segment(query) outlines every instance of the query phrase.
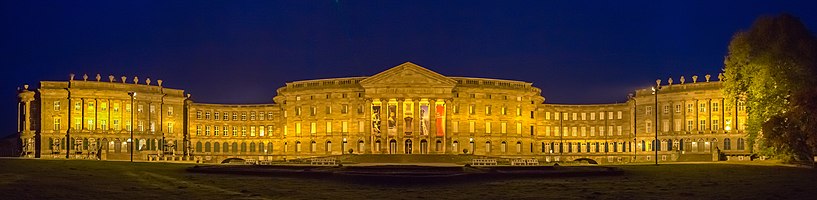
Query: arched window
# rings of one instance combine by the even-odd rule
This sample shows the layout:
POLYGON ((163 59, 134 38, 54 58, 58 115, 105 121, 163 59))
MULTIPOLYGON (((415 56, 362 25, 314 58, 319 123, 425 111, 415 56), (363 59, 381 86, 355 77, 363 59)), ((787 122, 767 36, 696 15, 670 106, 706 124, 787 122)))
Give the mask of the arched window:
POLYGON ((249 152, 255 152, 255 143, 251 142, 249 144, 249 152))
POLYGON ((547 152, 546 149, 546 144, 543 142, 541 142, 541 146, 540 148, 542 153, 546 153, 547 152))
POLYGON ((268 144, 267 142, 267 147, 265 151, 266 154, 273 154, 274 149, 273 142, 269 142, 268 144))
POLYGON ((485 144, 485 151, 486 153, 490 153, 491 151, 491 142, 489 141, 488 140, 485 144))
POLYGON ((301 143, 300 141, 296 141, 296 145, 295 150, 296 152, 300 152, 301 150, 301 143))
POLYGON ((731 140, 729 138, 725 138, 724 141, 724 150, 731 150, 731 140))
POLYGON ((232 145, 232 147, 231 148, 233 153, 237 153, 239 149, 238 148, 238 144, 237 142, 233 142, 232 145))
POLYGON ((641 143, 640 147, 641 145, 641 151, 646 151, 646 145, 644 140, 642 140, 641 143))
POLYGON ((315 152, 316 150, 316 143, 315 141, 311 141, 310 146, 310 152, 315 152))
POLYGON ((452 151, 454 154, 458 154, 459 153, 458 148, 458 141, 453 141, 452 146, 452 151))
POLYGON ((209 141, 205 143, 204 148, 204 152, 211 152, 211 144, 209 141))
POLYGON ((376 140, 375 145, 375 149, 371 150, 374 152, 377 152, 375 151, 379 152, 381 148, 381 142, 380 140, 376 140))
POLYGON ((325 145, 326 151, 327 153, 331 153, 332 149, 332 143, 331 141, 327 141, 325 145))
POLYGON ((572 153, 573 149, 573 144, 574 143, 571 142, 567 143, 567 151, 568 153, 572 153))
POLYGON ((264 152, 266 152, 266 149, 263 147, 265 147, 263 142, 259 142, 257 146, 258 147, 258 151, 259 153, 264 152))
POLYGON ((666 143, 667 145, 667 151, 671 151, 673 150, 672 145, 673 147, 673 141, 670 139, 668 139, 666 143))
POLYGON ((358 143, 358 148, 357 152, 360 154, 364 153, 365 151, 364 152, 365 148, 365 144, 363 140, 360 140, 358 143))
POLYGON ((737 143, 737 150, 744 150, 745 146, 744 148, 745 143, 744 145, 745 142, 744 139, 740 138, 738 138, 737 143))
POLYGON ((218 153, 218 151, 219 153, 221 149, 220 148, 220 143, 216 142, 213 143, 213 148, 214 152, 218 153))
POLYGON ((504 153, 506 152, 506 143, 507 142, 503 141, 501 143, 501 152, 504 153))
POLYGON ((247 144, 244 142, 241 143, 240 151, 242 152, 246 152, 247 150, 247 144))
POLYGON ((229 151, 229 146, 227 142, 223 142, 222 145, 222 152, 224 153, 228 153, 229 151))
POLYGON ((522 148, 522 144, 519 140, 517 143, 517 153, 521 153, 522 148))
POLYGON ((202 144, 201 142, 197 142, 196 145, 196 152, 202 152, 202 144))
POLYGON ((442 142, 439 140, 438 139, 435 143, 435 152, 441 152, 442 150, 442 142))
POLYGON ((684 151, 684 140, 682 139, 680 139, 678 143, 679 144, 678 149, 680 151, 684 151))

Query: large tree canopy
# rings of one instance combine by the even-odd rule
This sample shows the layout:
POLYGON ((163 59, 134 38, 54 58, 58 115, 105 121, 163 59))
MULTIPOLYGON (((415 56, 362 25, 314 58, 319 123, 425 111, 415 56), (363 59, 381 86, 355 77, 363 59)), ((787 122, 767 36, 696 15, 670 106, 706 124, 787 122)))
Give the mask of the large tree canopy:
POLYGON ((749 118, 747 122, 748 137, 756 152, 769 156, 776 156, 783 159, 806 160, 817 152, 817 108, 817 40, 796 17, 784 14, 777 16, 764 16, 757 19, 749 30, 737 32, 730 43, 729 52, 725 59, 725 74, 724 88, 727 98, 734 98, 746 103, 749 118))

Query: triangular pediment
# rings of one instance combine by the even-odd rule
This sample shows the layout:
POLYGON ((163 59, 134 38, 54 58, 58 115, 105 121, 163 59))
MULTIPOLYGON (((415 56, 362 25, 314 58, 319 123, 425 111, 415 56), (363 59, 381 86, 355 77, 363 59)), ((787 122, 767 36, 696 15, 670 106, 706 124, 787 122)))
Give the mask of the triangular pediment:
POLYGON ((365 79, 360 82, 361 86, 365 88, 384 87, 394 88, 395 87, 453 87, 456 85, 456 81, 435 72, 422 67, 410 62, 406 62, 404 63, 372 76, 365 79))

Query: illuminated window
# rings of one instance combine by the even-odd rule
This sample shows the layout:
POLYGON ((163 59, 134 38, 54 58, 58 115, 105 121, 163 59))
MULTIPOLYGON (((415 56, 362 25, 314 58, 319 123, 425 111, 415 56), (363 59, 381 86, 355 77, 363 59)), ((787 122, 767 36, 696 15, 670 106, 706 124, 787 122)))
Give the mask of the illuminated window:
POLYGON ((196 114, 196 119, 202 119, 202 112, 201 111, 197 111, 196 114))
POLYGON ((256 127, 254 126, 250 126, 250 135, 251 137, 255 137, 256 135, 256 127))
POLYGON ((197 125, 196 128, 196 133, 197 137, 199 135, 201 135, 202 129, 201 125, 197 125))
POLYGON ((652 113, 652 106, 647 106, 645 107, 646 115, 651 115, 652 113))
POLYGON ((702 131, 706 130, 706 121, 705 119, 701 119, 699 123, 699 130, 702 131))
MULTIPOLYGON (((221 136, 221 131, 220 127, 216 125, 216 126, 213 127, 213 136, 221 136)), ((169 130, 172 125, 172 123, 168 123, 168 126, 169 130)))
POLYGON ((210 136, 210 134, 211 126, 205 126, 205 136, 210 136))
POLYGON ((242 126, 241 129, 241 135, 242 137, 246 137, 247 135, 247 131, 246 126, 242 126))
POLYGON ((219 112, 214 112, 214 120, 221 120, 221 116, 219 112))
MULTIPOLYGON (((719 120, 717 119, 713 119, 712 122, 712 129, 710 130, 717 131, 719 130, 719 120)), ((713 110, 714 112, 714 109, 713 110)))
POLYGON ((206 113, 205 111, 205 115, 204 119, 206 120, 210 120, 211 118, 211 114, 208 110, 206 113))
POLYGON ((718 112, 719 110, 719 104, 717 102, 713 102, 715 103, 712 103, 712 112, 718 112))
POLYGON ((237 128, 236 126, 232 126, 232 136, 238 136, 237 132, 237 128))
POLYGON ((60 130, 61 120, 60 118, 54 118, 53 125, 53 129, 54 131, 58 131, 60 130))
POLYGON ((700 103, 699 108, 699 112, 706 112, 706 104, 704 103, 700 103))
POLYGON ((246 121, 247 119, 247 112, 242 112, 241 115, 241 121, 246 121))
POLYGON ((485 125, 485 133, 491 133, 491 122, 487 122, 486 120, 485 125))
POLYGON ((264 119, 265 121, 265 113, 263 112, 259 112, 258 115, 258 119, 263 121, 264 119))
POLYGON ((255 121, 256 119, 256 113, 254 112, 250 112, 250 119, 251 121, 255 121))
POLYGON ((59 111, 60 109, 60 101, 54 101, 53 104, 53 110, 55 111, 59 111))

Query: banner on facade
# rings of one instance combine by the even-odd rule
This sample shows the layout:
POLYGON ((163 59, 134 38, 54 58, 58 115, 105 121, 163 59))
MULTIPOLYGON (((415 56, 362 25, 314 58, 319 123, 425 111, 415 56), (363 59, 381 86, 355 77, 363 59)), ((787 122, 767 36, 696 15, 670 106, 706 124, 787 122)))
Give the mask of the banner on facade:
POLYGON ((410 136, 413 131, 413 103, 411 102, 406 102, 403 107, 404 109, 404 115, 403 121, 404 119, 404 125, 403 129, 405 134, 410 136))
POLYGON ((443 137, 445 134, 444 130, 445 130, 444 118, 445 116, 445 106, 442 104, 439 104, 435 105, 435 119, 436 123, 435 124, 437 130, 435 134, 439 137, 443 137))
POLYGON ((382 107, 379 105, 372 105, 372 113, 371 117, 372 123, 372 134, 376 135, 380 135, 381 131, 380 108, 382 107))
POLYGON ((392 136, 396 135, 396 122, 397 118, 396 113, 397 113, 396 108, 397 108, 396 104, 392 104, 390 103, 387 107, 387 117, 388 115, 387 122, 388 134, 392 136))
POLYGON ((420 135, 428 135, 429 133, 428 127, 430 122, 429 121, 429 107, 426 103, 425 105, 421 104, 420 107, 420 135))

